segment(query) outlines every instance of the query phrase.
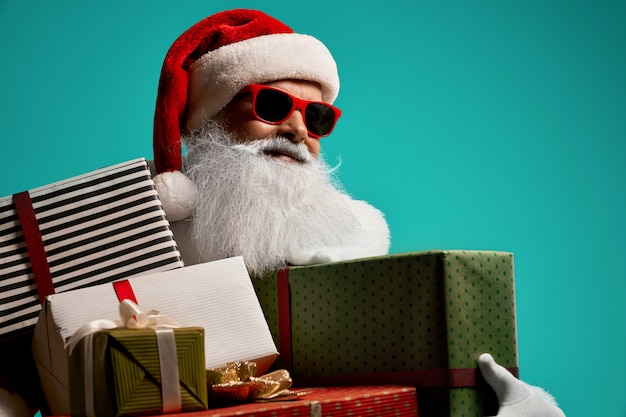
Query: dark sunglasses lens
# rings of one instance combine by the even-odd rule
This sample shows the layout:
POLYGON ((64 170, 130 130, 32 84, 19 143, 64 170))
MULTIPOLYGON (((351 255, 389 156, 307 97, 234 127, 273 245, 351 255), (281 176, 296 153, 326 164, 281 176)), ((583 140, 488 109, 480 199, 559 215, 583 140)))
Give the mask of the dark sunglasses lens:
POLYGON ((291 110, 292 106, 292 101, 289 96, 279 91, 267 89, 258 92, 256 97, 255 110, 259 117, 269 122, 280 122, 286 118, 291 110))
POLYGON ((306 120, 307 129, 312 133, 319 136, 324 136, 330 133, 335 125, 336 119, 335 111, 330 107, 321 103, 310 103, 306 108, 305 120, 306 120))

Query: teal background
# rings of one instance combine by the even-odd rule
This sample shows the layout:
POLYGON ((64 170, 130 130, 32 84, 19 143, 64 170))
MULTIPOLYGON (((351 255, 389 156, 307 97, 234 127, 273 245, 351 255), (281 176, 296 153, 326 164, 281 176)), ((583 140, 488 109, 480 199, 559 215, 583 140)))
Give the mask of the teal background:
POLYGON ((345 1, 289 2, 284 0, 252 1, 69 1, 0 0, 0 174, 0 195, 7 195, 137 157, 151 158, 152 119, 157 82, 163 57, 173 40, 196 21, 219 10, 237 7, 258 7, 291 25, 296 31, 314 35, 327 44, 338 62, 343 87, 336 104, 345 112, 334 134, 322 143, 329 162, 342 161, 341 176, 348 191, 385 211, 392 231, 394 253, 430 249, 495 249, 515 252, 521 377, 554 393, 568 416, 626 416, 624 385, 626 341, 625 333, 626 171, 626 1, 506 1, 345 1))

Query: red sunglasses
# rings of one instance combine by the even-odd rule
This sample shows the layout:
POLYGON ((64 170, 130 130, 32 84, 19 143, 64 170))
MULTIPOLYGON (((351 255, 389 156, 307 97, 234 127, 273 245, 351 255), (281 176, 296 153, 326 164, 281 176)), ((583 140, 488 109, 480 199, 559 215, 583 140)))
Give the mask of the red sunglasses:
POLYGON ((254 117, 259 120, 268 124, 277 125, 283 123, 292 115, 295 110, 299 110, 302 113, 304 122, 310 137, 317 138, 328 136, 334 128, 337 121, 341 115, 341 110, 325 102, 305 100, 294 96, 283 90, 265 85, 257 84, 250 84, 239 92, 241 93, 252 93, 252 108, 254 117))

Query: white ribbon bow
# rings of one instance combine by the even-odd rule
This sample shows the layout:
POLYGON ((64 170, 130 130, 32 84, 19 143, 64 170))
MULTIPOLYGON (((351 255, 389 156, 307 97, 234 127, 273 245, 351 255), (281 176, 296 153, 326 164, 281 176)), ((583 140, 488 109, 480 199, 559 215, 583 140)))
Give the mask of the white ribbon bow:
POLYGON ((92 321, 80 327, 69 339, 66 344, 71 354, 79 341, 84 339, 84 380, 85 412, 88 417, 96 417, 94 395, 93 358, 93 335, 98 331, 117 328, 140 329, 148 328, 153 329, 156 333, 161 375, 162 404, 163 414, 181 411, 182 405, 179 384, 178 364, 174 334, 172 329, 180 326, 176 321, 154 310, 147 312, 142 311, 136 303, 126 299, 120 303, 119 308, 120 320, 101 319, 92 321))

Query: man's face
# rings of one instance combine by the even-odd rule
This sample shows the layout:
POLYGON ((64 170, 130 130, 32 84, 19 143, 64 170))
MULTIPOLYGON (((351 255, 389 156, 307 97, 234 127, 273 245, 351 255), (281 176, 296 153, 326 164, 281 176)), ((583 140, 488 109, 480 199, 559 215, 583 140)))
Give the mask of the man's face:
MULTIPOLYGON (((191 222, 177 222, 191 230, 175 233, 185 233, 190 236, 191 252, 181 246, 184 258, 194 263, 210 261, 238 255, 243 256, 251 275, 259 275, 269 270, 284 266, 291 255, 321 248, 340 247, 350 241, 360 226, 353 211, 351 199, 344 193, 333 175, 334 169, 325 163, 322 156, 315 157, 303 142, 295 143, 283 136, 266 137, 258 140, 237 140, 234 133, 227 132, 220 118, 206 124, 184 140, 187 150, 184 160, 183 170, 195 184, 197 197, 191 222), (278 154, 295 156, 286 163, 278 154)), ((252 126, 262 131, 274 132, 286 127, 269 125, 253 120, 243 120, 241 126, 252 126)))
MULTIPOLYGON (((293 112, 289 118, 282 123, 277 125, 269 124, 256 119, 253 114, 250 94, 243 94, 236 97, 224 108, 223 115, 226 130, 234 135, 240 142, 247 142, 271 137, 282 136, 295 143, 303 143, 314 157, 318 157, 320 150, 320 139, 309 137, 301 112, 297 110, 293 112)), ((266 85, 281 89, 301 99, 322 101, 322 92, 320 87, 317 83, 295 80, 283 80, 271 82, 266 85)), ((297 161, 286 153, 276 153, 271 155, 276 158, 291 162, 297 161)))

